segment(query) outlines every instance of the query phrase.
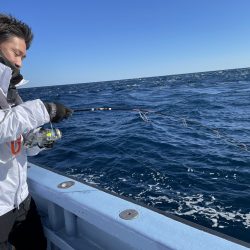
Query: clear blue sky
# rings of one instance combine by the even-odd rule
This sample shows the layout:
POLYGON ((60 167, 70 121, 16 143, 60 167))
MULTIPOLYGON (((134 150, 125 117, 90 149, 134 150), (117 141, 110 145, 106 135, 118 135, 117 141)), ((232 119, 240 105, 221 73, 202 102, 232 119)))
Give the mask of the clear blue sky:
POLYGON ((36 86, 77 83, 164 75, 222 69, 246 67, 250 67, 250 0, 124 0, 73 0, 69 1, 57 0, 45 0, 41 1, 21 0, 1 1, 1 12, 12 14, 30 25, 35 35, 33 43, 24 62, 23 73, 26 79, 31 81, 29 86, 36 86))

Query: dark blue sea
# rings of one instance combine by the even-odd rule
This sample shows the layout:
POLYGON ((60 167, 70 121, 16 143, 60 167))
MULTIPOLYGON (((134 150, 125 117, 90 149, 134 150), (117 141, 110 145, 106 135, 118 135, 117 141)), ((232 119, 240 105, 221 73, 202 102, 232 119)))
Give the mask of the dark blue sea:
POLYGON ((39 98, 45 101, 54 101, 63 103, 74 109, 80 108, 107 107, 126 109, 118 111, 77 112, 69 119, 59 124, 54 124, 63 132, 63 138, 50 150, 29 159, 34 163, 48 167, 119 194, 171 214, 175 215, 250 243, 250 68, 230 70, 135 79, 76 84, 35 88, 20 89, 24 101, 39 98), (148 110, 141 113, 132 109, 148 110))

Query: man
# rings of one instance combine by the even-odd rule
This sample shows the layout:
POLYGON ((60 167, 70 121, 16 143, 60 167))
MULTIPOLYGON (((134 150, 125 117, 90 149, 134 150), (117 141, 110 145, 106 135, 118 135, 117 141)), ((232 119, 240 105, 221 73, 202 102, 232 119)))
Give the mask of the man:
POLYGON ((12 16, 0 14, 0 250, 8 249, 8 242, 15 246, 16 250, 46 250, 46 240, 44 236, 39 215, 37 213, 35 204, 29 194, 26 180, 27 178, 27 157, 30 153, 35 154, 41 150, 41 145, 31 148, 25 147, 25 136, 31 133, 35 129, 49 122, 59 122, 70 115, 72 111, 61 104, 55 103, 44 103, 39 99, 31 101, 23 102, 17 92, 16 85, 24 81, 19 71, 22 65, 23 60, 26 56, 26 50, 30 47, 33 37, 30 27, 12 16))

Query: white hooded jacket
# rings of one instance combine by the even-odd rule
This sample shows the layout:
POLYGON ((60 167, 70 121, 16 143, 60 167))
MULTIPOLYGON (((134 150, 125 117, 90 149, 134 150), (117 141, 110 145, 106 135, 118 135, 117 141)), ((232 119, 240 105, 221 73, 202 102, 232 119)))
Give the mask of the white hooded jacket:
MULTIPOLYGON (((39 152, 31 148, 29 150, 23 146, 23 137, 22 135, 32 130, 49 122, 50 118, 45 106, 41 100, 37 99, 38 100, 28 101, 12 108, 4 109, 0 109, 0 216, 3 215, 19 205, 28 195, 27 176, 27 155, 35 154, 39 152)), ((0 91, 6 98, 12 74, 11 69, 0 62, 0 91)))

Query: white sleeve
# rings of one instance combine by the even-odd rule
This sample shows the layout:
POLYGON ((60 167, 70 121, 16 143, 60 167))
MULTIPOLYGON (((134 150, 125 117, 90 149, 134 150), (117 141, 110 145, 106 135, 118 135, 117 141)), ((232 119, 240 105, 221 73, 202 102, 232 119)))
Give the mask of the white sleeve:
POLYGON ((45 124, 49 122, 50 118, 46 108, 43 103, 40 99, 35 99, 37 100, 29 101, 25 102, 13 108, 6 110, 0 110, 0 143, 3 143, 11 141, 16 140, 20 135, 45 124))

